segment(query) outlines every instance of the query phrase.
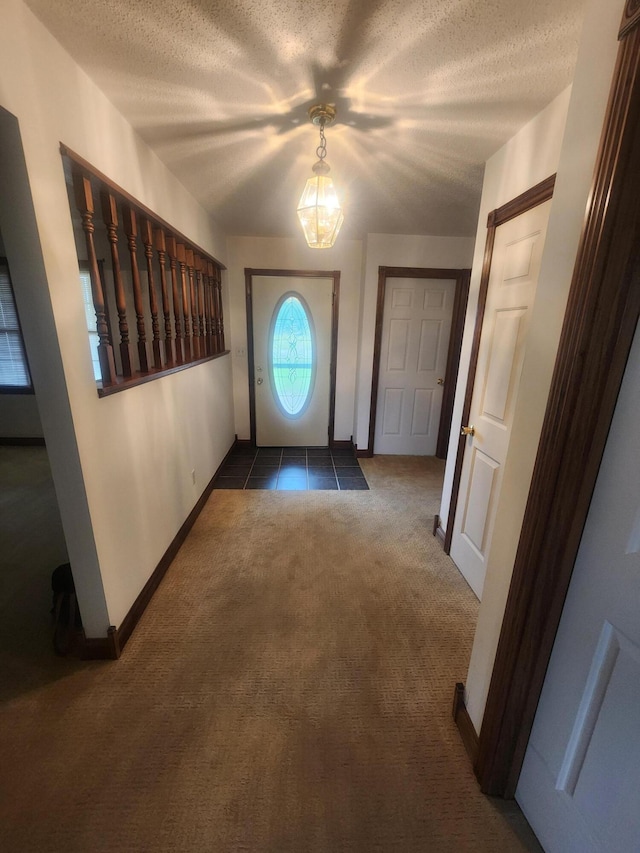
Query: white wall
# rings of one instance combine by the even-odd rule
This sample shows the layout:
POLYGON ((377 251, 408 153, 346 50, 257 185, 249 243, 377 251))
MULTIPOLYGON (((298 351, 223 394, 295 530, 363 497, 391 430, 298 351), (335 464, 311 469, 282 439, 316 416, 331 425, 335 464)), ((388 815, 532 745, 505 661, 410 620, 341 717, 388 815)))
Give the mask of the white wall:
POLYGON ((226 356, 103 399, 97 397, 91 367, 70 213, 59 149, 61 141, 206 250, 224 262, 225 240, 206 214, 20 0, 5 0, 0 9, 0 105, 19 120, 41 259, 29 255, 27 202, 23 230, 11 221, 12 193, 20 193, 20 186, 0 186, 0 221, 12 273, 70 556, 74 571, 84 623, 89 636, 104 636, 109 623, 118 626, 234 439, 230 358, 226 356), (196 471, 196 484, 191 483, 191 470, 196 471))
POLYGON ((232 237, 228 239, 228 263, 230 322, 227 327, 227 347, 232 351, 234 402, 236 416, 235 429, 239 439, 248 439, 250 434, 245 287, 244 268, 315 270, 341 270, 340 293, 336 393, 335 438, 339 440, 349 440, 353 433, 357 353, 357 334, 362 274, 362 245, 361 241, 338 240, 333 249, 317 250, 308 248, 301 233, 299 238, 232 237))
POLYGON ((555 99, 537 116, 526 125, 504 146, 495 153, 486 163, 473 260, 469 295, 454 406, 440 512, 441 523, 446 531, 451 492, 470 359, 487 233, 487 218, 489 213, 553 174, 557 170, 566 117, 571 91, 570 86, 555 99))
POLYGON ((369 422, 378 282, 378 266, 387 266, 460 269, 471 267, 474 238, 454 237, 437 237, 409 235, 368 234, 365 243, 365 267, 360 322, 360 343, 358 359, 358 372, 356 418, 353 434, 356 445, 360 450, 368 447, 369 422))
MULTIPOLYGON (((526 502, 526 494, 514 501, 511 496, 516 483, 531 479, 560 333, 595 162, 617 48, 617 32, 623 5, 622 0, 616 0, 617 11, 612 12, 609 0, 590 0, 568 108, 565 131, 562 139, 562 126, 569 92, 565 92, 488 162, 478 235, 473 279, 478 280, 484 237, 483 219, 487 212, 553 172, 553 161, 557 161, 557 178, 516 408, 512 436, 504 471, 502 491, 487 566, 487 572, 466 685, 467 708, 475 727, 480 730, 526 502)), ((451 443, 456 442, 462 403, 456 399, 451 443)), ((443 505, 448 511, 448 497, 443 497, 443 505)), ((451 452, 448 469, 454 461, 451 452)))

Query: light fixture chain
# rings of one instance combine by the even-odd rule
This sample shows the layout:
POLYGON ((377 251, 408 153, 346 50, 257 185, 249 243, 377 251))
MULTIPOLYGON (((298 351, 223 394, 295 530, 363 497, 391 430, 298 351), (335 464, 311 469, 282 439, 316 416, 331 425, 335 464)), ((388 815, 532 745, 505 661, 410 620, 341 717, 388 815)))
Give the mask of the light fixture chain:
POLYGON ((320 162, 323 162, 326 155, 326 140, 324 132, 324 121, 320 121, 320 144, 316 150, 316 156, 319 158, 320 162))

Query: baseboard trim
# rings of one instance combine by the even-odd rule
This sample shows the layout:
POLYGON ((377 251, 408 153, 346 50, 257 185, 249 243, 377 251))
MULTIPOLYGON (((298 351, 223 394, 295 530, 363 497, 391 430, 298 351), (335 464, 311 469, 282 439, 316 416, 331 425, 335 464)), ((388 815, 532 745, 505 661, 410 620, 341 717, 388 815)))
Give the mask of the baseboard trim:
POLYGON ((440 544, 444 550, 445 536, 445 532, 441 526, 440 521, 441 521, 440 517, 437 513, 434 517, 433 530, 433 534, 440 544))
POLYGON ((82 631, 80 639, 80 657, 84 660, 117 660, 120 656, 120 651, 117 628, 110 626, 106 637, 100 638, 87 638, 82 631))
POLYGON ((253 447, 255 446, 250 439, 238 439, 236 435, 235 441, 233 447, 253 447))
MULTIPOLYGON (((339 440, 331 439, 328 446, 333 449, 346 449, 353 450, 356 456, 364 454, 356 449, 352 438, 347 440, 339 440)), ((251 447, 252 448, 256 446, 250 439, 239 439, 236 437, 233 448, 251 447)))
POLYGON ((372 458, 374 454, 373 455, 373 451, 368 448, 364 449, 359 449, 355 448, 355 454, 357 458, 372 458))
POLYGON ((162 557, 128 612, 119 627, 110 626, 106 638, 84 638, 82 654, 83 659, 104 659, 117 660, 121 654, 145 610, 211 494, 220 470, 237 443, 234 443, 220 464, 218 468, 162 557))
POLYGON ((44 437, 35 436, 37 437, 0 437, 0 446, 45 446, 45 441, 44 437))
POLYGON ((453 718, 459 731, 466 750, 474 766, 478 755, 478 735, 467 711, 464 697, 465 689, 464 684, 459 682, 455 686, 453 702, 453 718))

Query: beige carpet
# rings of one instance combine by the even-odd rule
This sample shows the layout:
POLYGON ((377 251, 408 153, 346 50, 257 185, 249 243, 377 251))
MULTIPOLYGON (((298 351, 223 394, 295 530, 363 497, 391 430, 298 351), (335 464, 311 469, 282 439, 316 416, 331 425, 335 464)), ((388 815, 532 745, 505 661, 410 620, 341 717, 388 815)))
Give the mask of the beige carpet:
POLYGON ((477 609, 476 598, 429 532, 439 501, 443 465, 436 460, 380 457, 362 461, 370 492, 325 492, 215 491, 118 662, 82 664, 52 659, 47 649, 2 683, 0 714, 0 848, 9 851, 63 851, 83 853, 150 851, 255 851, 259 853, 359 851, 517 851, 535 848, 517 811, 481 796, 450 714, 454 683, 465 678, 477 609))

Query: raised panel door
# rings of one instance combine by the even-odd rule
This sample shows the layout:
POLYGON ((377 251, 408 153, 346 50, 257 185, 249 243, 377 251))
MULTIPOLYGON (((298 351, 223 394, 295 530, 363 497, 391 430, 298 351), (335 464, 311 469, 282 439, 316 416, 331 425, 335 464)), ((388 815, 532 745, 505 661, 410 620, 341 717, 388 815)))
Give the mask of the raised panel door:
POLYGON ((548 201, 499 226, 496 230, 469 422, 476 432, 468 437, 463 464, 450 555, 477 596, 481 598, 495 519, 495 510, 502 485, 503 467, 509 444, 513 415, 526 348, 527 330, 535 295, 550 205, 548 201))
POLYGON ((455 282, 451 280, 429 279, 398 279, 388 278, 385 292, 377 411, 374 441, 374 453, 383 454, 435 455, 443 394, 442 386, 437 380, 444 380, 455 292, 455 282))

